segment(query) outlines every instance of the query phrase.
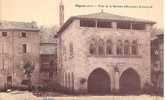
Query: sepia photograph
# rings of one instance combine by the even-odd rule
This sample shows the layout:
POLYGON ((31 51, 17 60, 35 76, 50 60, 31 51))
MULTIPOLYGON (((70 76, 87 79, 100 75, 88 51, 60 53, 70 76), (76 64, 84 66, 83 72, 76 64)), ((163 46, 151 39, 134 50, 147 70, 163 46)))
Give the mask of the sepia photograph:
POLYGON ((0 100, 164 100, 164 29, 163 0, 0 0, 0 100))

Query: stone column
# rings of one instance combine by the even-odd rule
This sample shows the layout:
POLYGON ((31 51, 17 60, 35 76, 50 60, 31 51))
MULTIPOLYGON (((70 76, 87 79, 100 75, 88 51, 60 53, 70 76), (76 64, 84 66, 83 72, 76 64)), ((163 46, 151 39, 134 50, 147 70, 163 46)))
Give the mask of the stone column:
POLYGON ((116 22, 112 22, 112 27, 113 29, 117 29, 117 23, 116 22))
POLYGON ((71 77, 72 83, 71 84, 73 85, 71 86, 72 88, 72 94, 74 91, 74 74, 73 71, 71 77))
POLYGON ((119 67, 118 69, 117 65, 115 65, 114 70, 114 91, 112 92, 117 93, 119 92, 119 67))
POLYGON ((119 72, 115 72, 115 92, 119 92, 119 72))
POLYGON ((151 31, 151 27, 152 28, 150 24, 146 24, 145 27, 146 32, 147 31, 151 31))

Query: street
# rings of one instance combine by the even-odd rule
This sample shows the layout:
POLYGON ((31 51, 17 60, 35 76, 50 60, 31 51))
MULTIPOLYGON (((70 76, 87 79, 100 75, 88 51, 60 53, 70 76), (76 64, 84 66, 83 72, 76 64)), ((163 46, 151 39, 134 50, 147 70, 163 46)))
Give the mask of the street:
POLYGON ((0 100, 163 100, 163 97, 159 96, 151 96, 147 95, 133 96, 114 96, 110 95, 100 96, 95 96, 87 95, 77 96, 61 95, 58 94, 58 96, 36 96, 31 93, 32 92, 24 91, 12 91, 14 92, 7 93, 1 92, 0 95, 0 100))

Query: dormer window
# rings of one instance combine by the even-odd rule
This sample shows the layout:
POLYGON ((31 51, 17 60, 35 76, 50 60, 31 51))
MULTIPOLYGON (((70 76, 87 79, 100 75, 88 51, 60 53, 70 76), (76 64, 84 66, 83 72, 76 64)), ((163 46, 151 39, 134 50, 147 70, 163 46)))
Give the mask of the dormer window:
POLYGON ((26 36, 27 38, 27 34, 24 32, 22 32, 21 35, 21 37, 25 38, 26 36))

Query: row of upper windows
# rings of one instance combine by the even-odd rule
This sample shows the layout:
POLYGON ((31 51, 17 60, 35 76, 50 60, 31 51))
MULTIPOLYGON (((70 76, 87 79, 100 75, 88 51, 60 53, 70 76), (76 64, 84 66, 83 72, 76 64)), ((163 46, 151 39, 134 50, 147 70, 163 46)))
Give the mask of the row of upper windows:
MULTIPOLYGON (((27 33, 25 32, 21 32, 20 35, 21 37, 26 38, 27 37, 27 33)), ((8 36, 8 32, 1 32, 1 36, 3 37, 7 37, 8 36)))
MULTIPOLYGON (((133 55, 134 56, 138 56, 138 44, 137 40, 134 40, 130 42, 129 40, 121 41, 123 40, 118 40, 117 43, 114 44, 109 38, 106 42, 102 39, 98 40, 94 39, 93 38, 89 44, 89 51, 90 55, 102 56, 109 55, 113 55, 115 54, 121 56, 129 56, 133 55)), ((69 45, 69 58, 72 58, 74 54, 73 45, 71 42, 69 45)), ((66 49, 64 45, 63 49, 64 59, 66 60, 67 58, 66 49)))
POLYGON ((116 44, 113 43, 110 39, 105 42, 103 42, 105 41, 101 39, 97 41, 98 40, 92 39, 91 43, 90 41, 89 49, 89 53, 92 55, 102 55, 100 56, 107 55, 114 55, 112 54, 121 55, 138 55, 138 44, 136 40, 133 40, 131 43, 129 40, 121 41, 123 40, 118 40, 116 44))
MULTIPOLYGON (((113 26, 112 27, 112 22, 105 21, 101 21, 87 20, 80 20, 80 26, 83 27, 93 27, 108 28, 112 28, 113 26)), ((137 23, 123 22, 116 22, 116 28, 119 29, 130 29, 141 30, 145 30, 145 24, 143 23, 137 23)))

